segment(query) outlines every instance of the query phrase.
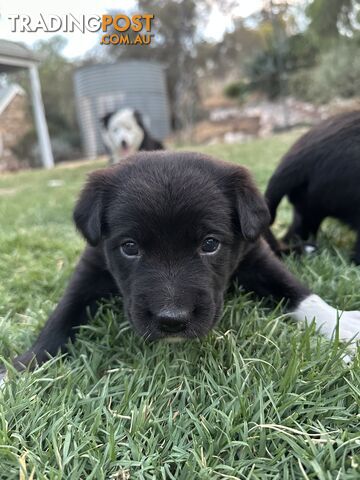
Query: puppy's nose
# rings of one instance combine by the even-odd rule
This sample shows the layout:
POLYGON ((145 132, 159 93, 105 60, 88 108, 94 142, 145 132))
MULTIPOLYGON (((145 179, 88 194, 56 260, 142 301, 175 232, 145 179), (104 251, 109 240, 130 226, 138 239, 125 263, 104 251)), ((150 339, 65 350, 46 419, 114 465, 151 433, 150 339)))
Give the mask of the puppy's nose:
POLYGON ((122 140, 121 143, 122 148, 127 148, 127 142, 124 140, 122 140))
POLYGON ((178 333, 183 332, 186 328, 189 321, 189 313, 187 310, 175 308, 167 308, 162 310, 161 310, 157 316, 158 325, 160 330, 166 333, 178 333))

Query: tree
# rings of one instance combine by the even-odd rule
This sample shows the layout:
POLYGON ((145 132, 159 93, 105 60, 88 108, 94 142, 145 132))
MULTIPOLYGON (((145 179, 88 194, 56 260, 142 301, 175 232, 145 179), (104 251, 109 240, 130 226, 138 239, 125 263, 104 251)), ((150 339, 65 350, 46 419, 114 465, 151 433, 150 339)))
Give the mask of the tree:
POLYGON ((287 15, 289 11, 289 6, 287 1, 275 4, 270 0, 263 9, 252 16, 253 23, 256 22, 256 28, 263 42, 263 48, 253 56, 247 64, 247 72, 253 89, 260 90, 266 93, 271 99, 284 93, 284 78, 286 71, 286 58, 289 52, 289 48, 287 28, 287 15))
POLYGON ((292 74, 300 69, 308 69, 314 67, 319 57, 319 48, 317 39, 311 31, 303 30, 298 26, 297 21, 299 11, 286 1, 278 2, 268 1, 262 11, 252 16, 252 23, 256 23, 256 31, 262 39, 262 48, 251 57, 247 64, 247 72, 252 89, 263 91, 271 98, 287 95, 289 78, 292 74))
POLYGON ((242 18, 234 19, 234 27, 229 31, 225 32, 222 40, 218 43, 202 42, 198 44, 197 53, 197 65, 201 68, 209 75, 219 78, 223 78, 230 75, 244 76, 246 71, 246 66, 249 58, 253 57, 265 47, 262 36, 256 28, 251 28, 246 24, 246 20, 242 18))
POLYGON ((351 34, 354 30, 358 29, 358 20, 360 1, 358 0, 313 0, 306 9, 306 13, 310 21, 309 30, 313 31, 317 36, 319 40, 323 43, 329 39, 338 37, 345 33, 351 34))
POLYGON ((69 138, 73 138, 73 131, 77 130, 75 110, 75 106, 73 86, 73 73, 75 68, 74 64, 63 56, 62 52, 65 47, 67 42, 65 38, 60 36, 55 36, 46 41, 40 41, 35 44, 34 51, 42 60, 39 69, 39 73, 42 86, 43 99, 49 127, 50 134, 57 136, 62 134, 69 138))
POLYGON ((138 0, 138 10, 142 12, 154 13, 156 19, 151 33, 155 35, 150 46, 135 46, 111 47, 110 54, 113 58, 127 58, 150 59, 158 61, 164 65, 166 69, 171 110, 172 124, 174 128, 183 127, 192 122, 196 115, 195 107, 198 103, 199 96, 197 82, 197 75, 196 60, 198 40, 198 12, 200 8, 206 11, 208 5, 205 1, 187 0, 138 0))

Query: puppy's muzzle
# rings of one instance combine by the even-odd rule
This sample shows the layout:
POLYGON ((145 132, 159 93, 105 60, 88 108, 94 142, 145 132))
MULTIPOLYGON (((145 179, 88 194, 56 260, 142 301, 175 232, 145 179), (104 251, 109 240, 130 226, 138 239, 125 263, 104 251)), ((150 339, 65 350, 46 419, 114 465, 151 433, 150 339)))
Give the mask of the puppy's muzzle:
POLYGON ((184 282, 179 282, 180 286, 173 286, 170 282, 164 287, 162 282, 156 285, 153 278, 147 278, 142 276, 140 281, 136 284, 136 292, 129 296, 129 302, 126 301, 126 309, 128 317, 137 332, 142 336, 151 341, 159 339, 178 337, 190 339, 205 336, 213 325, 218 313, 218 308, 222 305, 221 298, 217 300, 211 289, 197 286, 184 286, 184 282))

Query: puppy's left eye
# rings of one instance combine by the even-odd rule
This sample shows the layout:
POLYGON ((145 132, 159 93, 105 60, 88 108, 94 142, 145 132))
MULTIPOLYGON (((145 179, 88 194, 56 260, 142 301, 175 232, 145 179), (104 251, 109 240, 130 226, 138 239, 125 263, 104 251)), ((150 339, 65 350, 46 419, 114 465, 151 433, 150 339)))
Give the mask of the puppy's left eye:
POLYGON ((209 254, 214 253, 219 249, 220 245, 220 241, 213 237, 208 237, 203 240, 203 241, 201 245, 201 253, 205 254, 209 254))
POLYGON ((126 256, 137 256, 139 253, 139 248, 136 242, 130 240, 123 243, 120 248, 121 248, 122 253, 126 256))

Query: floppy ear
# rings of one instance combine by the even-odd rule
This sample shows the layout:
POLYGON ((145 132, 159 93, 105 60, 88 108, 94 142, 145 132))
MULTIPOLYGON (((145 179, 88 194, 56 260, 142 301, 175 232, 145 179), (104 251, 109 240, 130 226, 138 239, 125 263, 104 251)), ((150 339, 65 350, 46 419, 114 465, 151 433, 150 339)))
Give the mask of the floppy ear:
POLYGON ((134 116, 139 126, 143 129, 145 129, 145 127, 142 115, 138 110, 134 110, 134 116))
POLYGON ((270 224, 270 214, 264 198, 254 183, 248 170, 243 167, 236 167, 236 171, 231 175, 232 179, 232 184, 235 191, 235 196, 236 208, 238 215, 242 235, 246 240, 253 241, 257 239, 261 234, 270 224))
POLYGON ((108 113, 100 119, 101 122, 104 128, 107 128, 110 120, 114 113, 115 112, 111 112, 109 113, 108 113))
POLYGON ((106 234, 106 226, 104 216, 105 187, 107 182, 108 174, 105 174, 106 170, 100 170, 91 174, 77 201, 73 214, 73 218, 76 226, 90 245, 97 246, 101 239, 106 234))

